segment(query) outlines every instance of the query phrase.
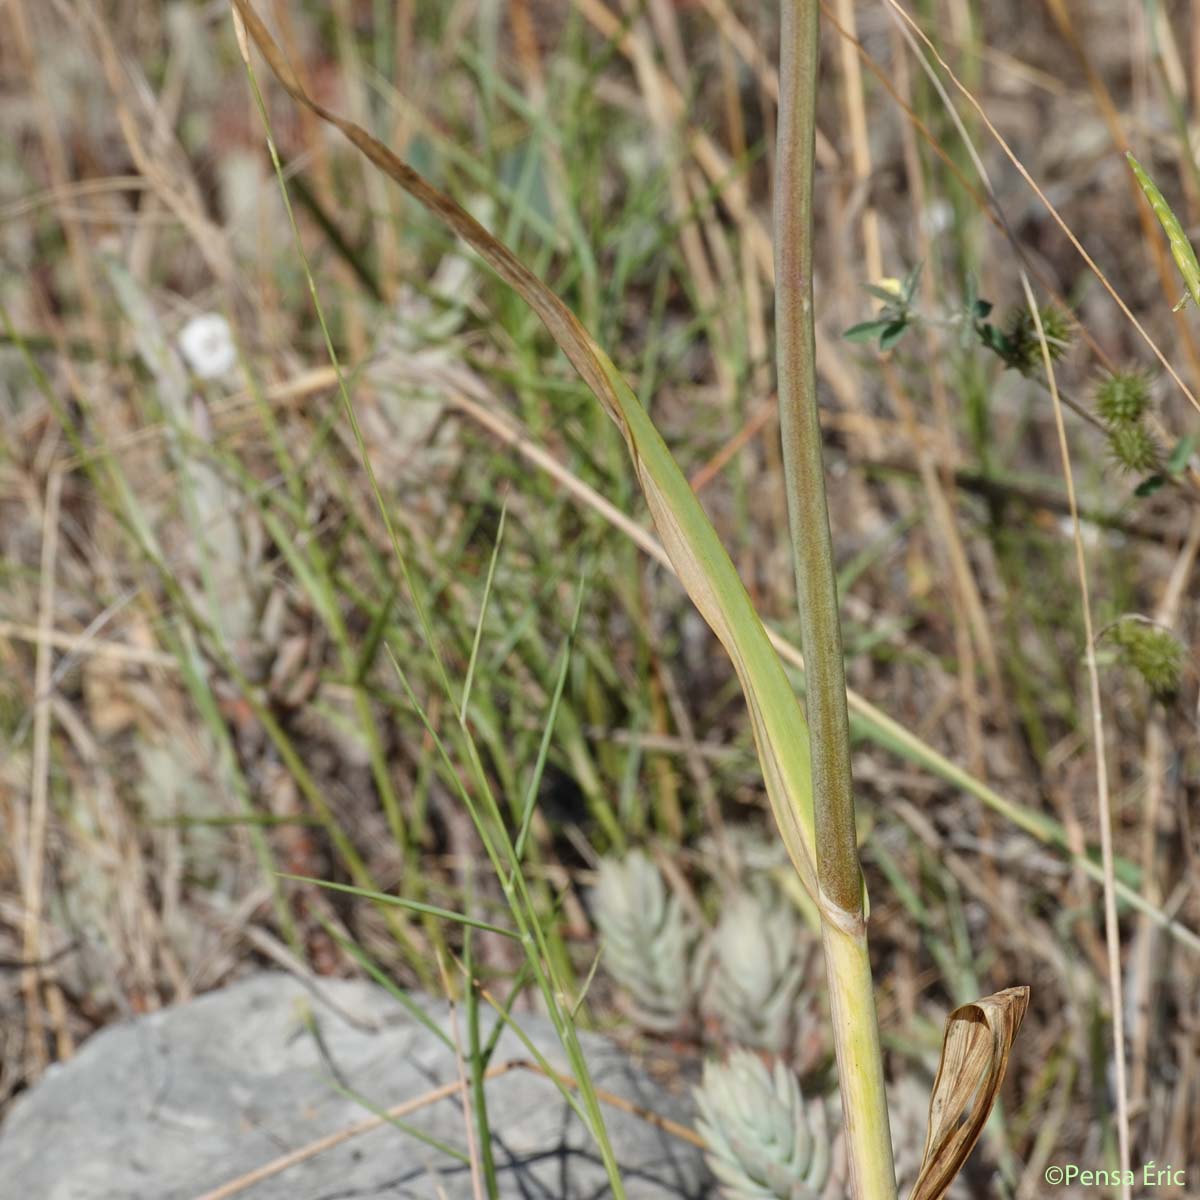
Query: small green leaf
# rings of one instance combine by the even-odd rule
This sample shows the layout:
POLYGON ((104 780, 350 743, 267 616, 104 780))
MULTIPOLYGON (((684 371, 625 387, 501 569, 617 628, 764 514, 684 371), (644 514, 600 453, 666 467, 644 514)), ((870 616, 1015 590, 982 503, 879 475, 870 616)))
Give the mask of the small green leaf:
POLYGON ((908 329, 908 321, 902 318, 889 324, 880 335, 879 345, 881 351, 888 351, 898 342, 908 329))
POLYGON ((994 306, 991 302, 985 299, 979 298, 974 301, 972 309, 975 320, 982 320, 988 317, 992 311, 994 306))
POLYGON ((1173 450, 1166 465, 1166 472, 1173 476, 1180 475, 1185 469, 1189 460, 1197 445, 1200 435, 1193 433, 1187 435, 1179 440, 1173 450))
POLYGON ((1134 494, 1140 498, 1148 497, 1164 486, 1167 481, 1167 477, 1159 472, 1145 478, 1136 488, 1134 494))
POLYGON ((995 326, 989 323, 985 323, 977 326, 980 339, 984 346, 991 350, 1007 362, 1013 357, 1014 349, 1008 338, 995 326))
POLYGON ((869 342, 882 335, 894 324, 893 319, 877 319, 856 324, 845 331, 842 336, 847 340, 853 342, 869 342))
POLYGON ((921 274, 923 267, 923 262, 919 262, 908 272, 902 285, 902 293, 905 303, 909 304, 912 302, 921 274))

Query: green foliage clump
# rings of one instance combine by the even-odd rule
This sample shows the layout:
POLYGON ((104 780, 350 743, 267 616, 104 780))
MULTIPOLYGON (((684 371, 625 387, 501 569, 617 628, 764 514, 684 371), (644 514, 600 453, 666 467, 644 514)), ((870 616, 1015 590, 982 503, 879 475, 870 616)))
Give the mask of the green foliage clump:
POLYGON ((1180 685, 1183 666, 1183 647, 1171 631, 1132 615, 1128 615, 1118 620, 1106 633, 1118 649, 1125 664, 1139 674, 1156 697, 1165 700, 1174 696, 1180 685))
MULTIPOLYGON (((993 310, 993 302, 978 296, 974 279, 967 278, 964 301, 958 313, 948 319, 933 319, 932 324, 957 324, 961 330, 964 348, 975 340, 1002 360, 1006 368, 1013 369, 1028 377, 1043 368, 1044 360, 1037 322, 1026 304, 1011 307, 1002 325, 989 320, 993 310)), ((929 320, 914 308, 915 293, 921 269, 919 264, 902 281, 891 279, 865 289, 884 304, 875 318, 859 323, 844 331, 843 337, 850 342, 877 342, 881 352, 890 351, 910 328, 929 320)), ((1073 314, 1053 303, 1048 303, 1038 308, 1038 317, 1051 361, 1060 360, 1072 346, 1077 331, 1073 314)))
POLYGON ((867 292, 883 303, 883 307, 874 318, 857 324, 846 330, 842 336, 852 342, 869 342, 877 340, 880 352, 890 351, 919 319, 919 314, 912 308, 922 268, 920 263, 909 271, 904 280, 888 279, 866 287, 867 292))

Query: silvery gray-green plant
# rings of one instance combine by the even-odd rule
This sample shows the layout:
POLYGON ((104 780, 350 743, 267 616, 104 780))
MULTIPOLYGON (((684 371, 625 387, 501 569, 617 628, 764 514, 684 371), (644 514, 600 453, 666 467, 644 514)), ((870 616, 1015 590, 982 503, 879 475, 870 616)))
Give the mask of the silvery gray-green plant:
POLYGON ((796 1078, 777 1059, 772 1072, 752 1053, 738 1049, 724 1065, 711 1060, 705 1064, 701 1086, 693 1092, 701 1115, 696 1125, 708 1145, 707 1160, 727 1200, 819 1200, 829 1183, 834 1154, 823 1103, 819 1100, 806 1105, 796 1078))
POLYGON ((642 851, 634 849, 622 859, 606 858, 600 862, 597 882, 592 894, 593 914, 603 939, 603 966, 628 996, 631 1017, 647 1028, 664 1034, 686 1025, 694 1001, 689 964, 695 934, 685 920, 678 898, 670 891, 658 867, 642 851))
POLYGON ((699 964, 703 983, 701 1000, 704 1010, 719 1018, 727 1034, 738 1044, 783 1054, 790 1050, 795 1032, 795 1013, 804 978, 810 941, 793 905, 769 884, 739 892, 724 902, 718 922, 706 942, 699 964))

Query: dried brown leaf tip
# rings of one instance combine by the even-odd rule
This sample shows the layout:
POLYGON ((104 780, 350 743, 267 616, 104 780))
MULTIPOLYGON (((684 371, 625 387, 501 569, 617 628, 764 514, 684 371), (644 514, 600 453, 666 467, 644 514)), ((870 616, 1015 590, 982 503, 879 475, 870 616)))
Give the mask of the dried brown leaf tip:
POLYGON ((942 1053, 931 1097, 929 1123, 921 1169, 908 1200, 942 1200, 978 1140, 995 1101, 1005 1074, 1011 1048, 1028 1005, 1029 987, 1021 986, 1004 990, 955 1009, 947 1018, 942 1053))

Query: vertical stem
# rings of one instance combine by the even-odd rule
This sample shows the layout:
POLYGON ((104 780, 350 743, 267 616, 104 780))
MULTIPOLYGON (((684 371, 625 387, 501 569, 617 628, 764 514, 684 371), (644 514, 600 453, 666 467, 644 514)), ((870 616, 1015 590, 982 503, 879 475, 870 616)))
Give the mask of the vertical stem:
POLYGON ((896 1200, 897 1194, 882 1060, 865 923, 842 926, 822 912, 823 941, 839 1072, 839 1082, 850 1177, 848 1195, 855 1200, 896 1200))
POLYGON ((817 0, 781 0, 782 19, 775 220, 777 369, 781 433, 806 675, 817 839, 824 870, 819 880, 827 898, 848 914, 863 912, 851 788, 849 736, 840 626, 823 471, 816 390, 812 276, 812 196, 818 42, 817 0))
POLYGON ((1021 280, 1027 304, 1037 332, 1051 396, 1073 530, 1073 538, 1085 636, 1085 658, 1089 680, 1103 874, 1103 889, 1113 1046, 1114 1086, 1116 1097, 1121 1200, 1130 1200, 1132 1175, 1125 1042, 1125 1013, 1119 925, 1116 902, 1111 810, 1102 701, 1095 648, 1096 638, 1092 620, 1085 551, 1061 400, 1040 314, 1027 274, 1021 270, 1021 280))
POLYGON ((781 432, 807 686, 819 895, 852 1188, 856 1200, 895 1200, 896 1190, 880 1047, 868 951, 854 816, 844 669, 830 529, 824 484, 816 390, 812 265, 812 205, 816 93, 819 57, 818 0, 781 0, 780 96, 775 221, 777 370, 781 432))

